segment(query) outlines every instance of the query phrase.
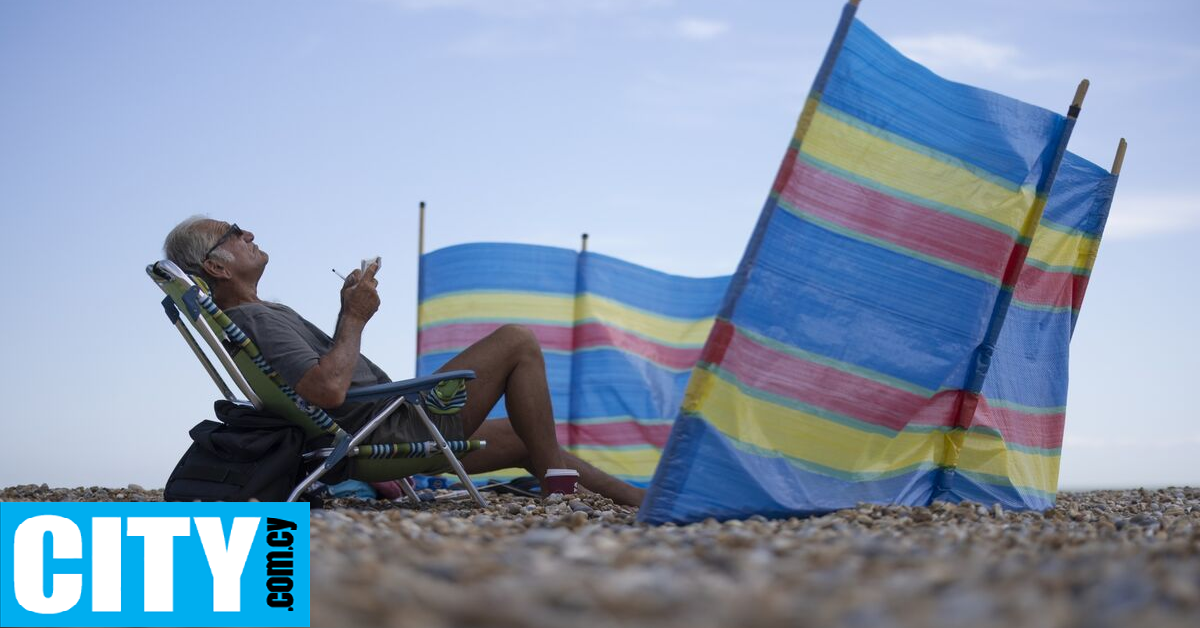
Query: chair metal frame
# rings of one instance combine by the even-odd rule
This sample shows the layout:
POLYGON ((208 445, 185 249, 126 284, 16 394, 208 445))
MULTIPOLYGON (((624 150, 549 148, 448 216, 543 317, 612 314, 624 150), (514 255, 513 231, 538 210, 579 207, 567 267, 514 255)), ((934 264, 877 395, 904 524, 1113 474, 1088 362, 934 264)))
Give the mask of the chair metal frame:
MULTIPOLYGON (((474 379, 474 371, 449 371, 429 376, 371 386, 349 389, 345 401, 363 402, 384 399, 393 400, 352 435, 338 427, 332 446, 304 453, 306 463, 322 457, 322 462, 293 489, 287 501, 295 501, 310 486, 341 461, 391 414, 407 403, 430 432, 436 445, 475 502, 484 507, 489 504, 472 482, 451 447, 426 412, 421 394, 444 381, 455 379, 474 379)), ((220 391, 224 398, 233 403, 252 406, 260 410, 266 409, 260 396, 256 394, 234 361, 229 349, 205 319, 200 306, 184 298, 185 312, 180 309, 169 292, 162 304, 167 315, 220 391), (186 318, 220 361, 226 373, 246 399, 238 399, 181 319, 186 318)), ((146 271, 160 288, 166 292, 166 283, 179 280, 198 295, 204 289, 172 261, 163 260, 147 266, 146 271)), ((399 484, 409 500, 420 502, 409 481, 401 479, 399 484)))

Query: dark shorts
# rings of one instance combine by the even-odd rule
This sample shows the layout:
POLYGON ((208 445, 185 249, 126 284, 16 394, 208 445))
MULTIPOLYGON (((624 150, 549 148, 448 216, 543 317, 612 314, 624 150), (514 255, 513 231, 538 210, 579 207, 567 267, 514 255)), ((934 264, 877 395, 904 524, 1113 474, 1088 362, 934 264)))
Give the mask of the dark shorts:
MULTIPOLYGON (((365 439, 367 444, 381 444, 430 441, 434 440, 427 427, 409 404, 403 404, 365 439)), ((428 416, 446 440, 465 440, 464 427, 458 414, 447 416, 427 412, 428 416)))
MULTIPOLYGON (((366 437, 362 444, 392 444, 430 441, 434 440, 428 429, 409 404, 404 404, 388 417, 366 437)), ((390 480, 397 478, 396 469, 383 460, 356 460, 349 468, 340 463, 323 482, 336 483, 351 477, 369 482, 390 480)), ((428 458, 407 460, 403 475, 418 474, 436 475, 449 471, 449 466, 444 456, 440 454, 428 458)), ((445 416, 429 413, 430 419, 447 440, 464 440, 463 425, 458 415, 445 416)), ((359 415, 364 416, 360 428, 386 406, 384 402, 359 415)), ((352 434, 358 431, 350 428, 352 434)), ((461 459, 467 454, 457 456, 461 459)))

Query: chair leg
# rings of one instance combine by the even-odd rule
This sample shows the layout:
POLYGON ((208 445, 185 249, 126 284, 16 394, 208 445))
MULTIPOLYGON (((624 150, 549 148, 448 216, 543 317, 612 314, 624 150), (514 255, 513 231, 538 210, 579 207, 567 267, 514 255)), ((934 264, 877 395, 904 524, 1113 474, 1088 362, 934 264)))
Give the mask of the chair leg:
POLYGON ((356 433, 352 435, 347 434, 338 427, 338 433, 347 441, 336 441, 334 452, 327 458, 297 486, 293 490, 286 501, 293 502, 315 481, 321 477, 341 460, 347 451, 352 449, 365 439, 365 437, 381 424, 384 419, 395 411, 405 400, 401 397, 390 402, 387 406, 356 433), (338 455, 339 447, 342 454, 338 455))
POLYGON ((488 502, 476 488, 468 475, 455 455, 450 449, 444 437, 430 419, 420 403, 411 404, 419 417, 429 430, 447 458, 450 465, 464 485, 471 497, 482 507, 488 507, 488 502))
POLYGON ((316 469, 302 480, 291 492, 286 502, 295 502, 304 491, 325 473, 328 469, 323 465, 319 465, 316 469))
POLYGON ((419 504, 420 500, 413 487, 409 482, 409 478, 402 478, 397 480, 407 498, 415 504, 419 504))

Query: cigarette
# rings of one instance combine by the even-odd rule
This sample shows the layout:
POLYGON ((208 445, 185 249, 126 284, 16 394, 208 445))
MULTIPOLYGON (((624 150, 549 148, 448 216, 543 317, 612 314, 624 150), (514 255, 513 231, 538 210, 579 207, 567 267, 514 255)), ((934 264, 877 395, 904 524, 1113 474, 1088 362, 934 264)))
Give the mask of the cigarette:
POLYGON ((331 268, 331 272, 332 272, 337 276, 344 281, 346 281, 346 277, 344 276, 335 269, 331 268))

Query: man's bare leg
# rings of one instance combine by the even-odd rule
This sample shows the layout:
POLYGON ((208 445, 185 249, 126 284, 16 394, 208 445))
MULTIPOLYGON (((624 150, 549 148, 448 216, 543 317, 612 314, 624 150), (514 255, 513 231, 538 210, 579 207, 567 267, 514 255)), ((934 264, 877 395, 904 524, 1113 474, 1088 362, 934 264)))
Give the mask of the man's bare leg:
MULTIPOLYGON (((524 468, 537 477, 536 471, 531 466, 527 450, 512 428, 508 419, 495 419, 486 422, 471 436, 488 441, 488 445, 484 450, 473 452, 462 460, 465 470, 470 474, 487 472, 507 468, 524 468)), ((580 471, 579 483, 586 489, 608 497, 618 504, 640 506, 645 494, 644 489, 638 488, 608 474, 585 461, 565 451, 561 451, 565 466, 580 471)))
POLYGON ((561 449, 557 440, 542 353, 535 336, 527 328, 506 324, 450 360, 440 371, 467 369, 476 371, 476 379, 467 383, 468 400, 460 415, 466 436, 487 440, 488 447, 465 458, 463 462, 468 473, 479 473, 512 467, 525 468, 539 480, 543 479, 547 468, 572 468, 580 471, 580 482, 584 487, 626 505, 640 505, 644 491, 609 475, 561 449), (509 419, 493 421, 483 420, 503 394, 509 419))
POLYGON ((474 370, 477 378, 467 383, 468 402, 460 412, 467 437, 473 436, 500 397, 504 394, 512 431, 524 445, 532 472, 541 480, 548 468, 562 468, 565 460, 557 439, 542 353, 535 336, 526 328, 514 325, 505 325, 469 347, 444 365, 440 370, 474 370))

